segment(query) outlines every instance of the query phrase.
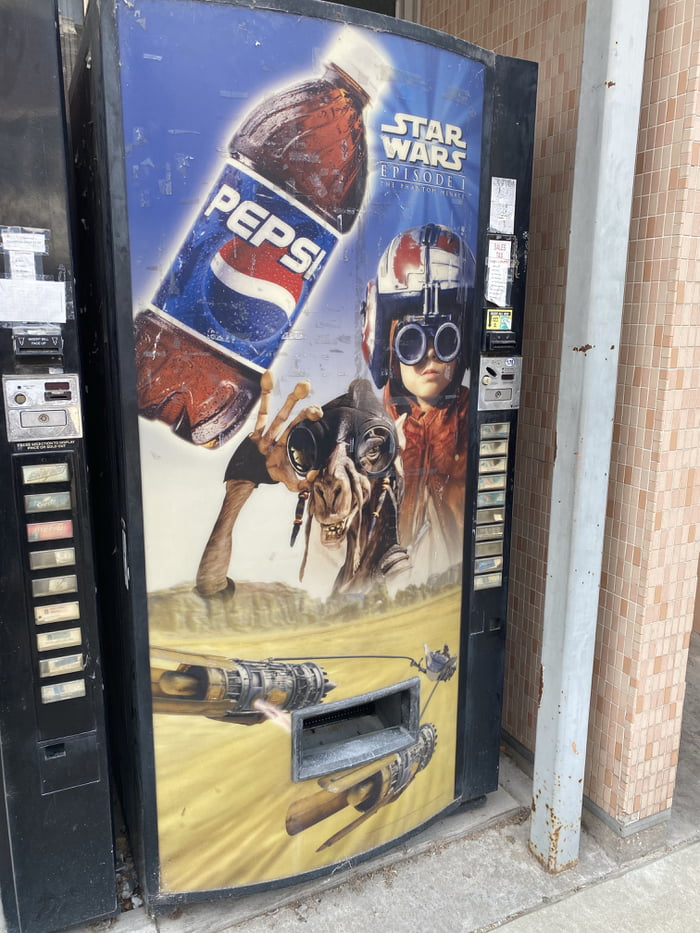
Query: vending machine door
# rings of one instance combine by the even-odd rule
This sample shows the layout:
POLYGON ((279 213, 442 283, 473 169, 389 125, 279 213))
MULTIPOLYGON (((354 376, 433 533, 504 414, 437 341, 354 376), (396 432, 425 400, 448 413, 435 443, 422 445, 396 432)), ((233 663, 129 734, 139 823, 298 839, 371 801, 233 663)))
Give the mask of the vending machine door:
POLYGON ((2 796, 0 811, 0 885, 5 925, 13 933, 45 933, 114 913, 116 902, 109 781, 83 434, 80 367, 74 302, 62 87, 55 11, 45 0, 8 0, 0 6, 0 326, 0 496, 2 519, 0 526, 0 768, 2 796))
POLYGON ((496 60, 492 53, 406 23, 314 2, 296 4, 144 0, 139 3, 92 4, 70 99, 85 257, 92 257, 91 289, 101 310, 90 332, 90 393, 102 401, 93 410, 94 474, 104 478, 100 526, 109 539, 100 573, 121 705, 114 715, 124 804, 148 902, 155 906, 307 878, 382 850, 464 800, 459 732, 465 637, 463 569, 469 438, 476 425, 473 355, 479 354, 487 185, 496 60))

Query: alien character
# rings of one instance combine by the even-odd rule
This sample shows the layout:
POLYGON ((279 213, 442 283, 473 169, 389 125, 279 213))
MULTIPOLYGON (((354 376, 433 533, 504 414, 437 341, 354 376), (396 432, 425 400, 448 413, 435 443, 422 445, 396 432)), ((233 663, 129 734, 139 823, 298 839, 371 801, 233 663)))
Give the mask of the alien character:
POLYGON ((232 531, 243 506, 258 485, 281 482, 298 496, 292 544, 302 523, 307 502, 306 544, 300 572, 302 579, 306 563, 312 524, 319 525, 321 543, 329 549, 345 548, 344 561, 333 586, 335 592, 365 593, 375 581, 396 573, 408 564, 406 552, 398 545, 398 512, 401 489, 396 428, 374 395, 368 380, 354 380, 347 392, 322 407, 308 406, 284 427, 298 401, 308 396, 309 384, 299 382, 267 429, 266 424, 272 378, 268 372, 262 378, 261 404, 254 431, 236 450, 226 470, 224 501, 200 561, 196 582, 199 593, 207 597, 234 587, 227 576, 232 552, 232 531))
POLYGON ((369 282, 363 309, 363 353, 376 386, 384 389, 384 405, 403 433, 402 455, 405 485, 400 522, 400 543, 408 548, 414 565, 422 564, 431 570, 447 568, 461 560, 464 520, 469 390, 461 385, 468 359, 464 346, 471 306, 475 264, 471 251, 458 235, 446 227, 430 223, 405 231, 393 239, 379 261, 376 279, 369 282))

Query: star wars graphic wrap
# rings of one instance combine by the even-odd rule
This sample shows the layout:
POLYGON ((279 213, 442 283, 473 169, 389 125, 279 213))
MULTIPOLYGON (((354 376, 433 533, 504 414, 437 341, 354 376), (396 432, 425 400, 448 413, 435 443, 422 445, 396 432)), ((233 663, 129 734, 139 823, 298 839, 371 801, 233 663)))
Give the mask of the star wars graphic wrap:
MULTIPOLYGON (((455 531, 426 558, 419 543, 439 539, 440 512, 431 499, 421 513, 422 537, 401 515, 416 506, 415 488, 434 489, 407 447, 406 417, 386 395, 394 364, 419 369, 427 358, 451 369, 450 391, 458 394, 468 345, 479 207, 485 62, 385 31, 233 3, 145 0, 138 6, 116 4, 125 159, 151 673, 160 896, 166 897, 277 882, 339 864, 403 837, 454 803, 463 560, 455 531), (306 763, 325 762, 319 773, 304 777, 306 763)), ((464 486, 465 468, 448 439, 457 483, 464 486)))

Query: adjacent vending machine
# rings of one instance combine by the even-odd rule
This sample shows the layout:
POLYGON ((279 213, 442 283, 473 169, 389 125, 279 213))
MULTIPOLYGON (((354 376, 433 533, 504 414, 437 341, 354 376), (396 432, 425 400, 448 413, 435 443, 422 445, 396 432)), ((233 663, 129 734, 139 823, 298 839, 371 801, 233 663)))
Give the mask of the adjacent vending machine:
POLYGON ((55 9, 46 0, 5 0, 0 7, 0 355, 2 413, 0 417, 0 658, 0 768, 2 803, 0 810, 0 883, 4 929, 18 933, 45 933, 116 912, 116 892, 107 754, 82 415, 82 387, 74 290, 74 268, 70 234, 63 94, 55 9))
POLYGON ((403 22, 326 3, 120 1, 91 4, 70 98, 86 307, 83 324, 99 528, 105 537, 98 577, 106 621, 116 764, 131 838, 150 907, 303 879, 382 850, 443 812, 496 789, 516 417, 520 393, 522 325, 536 77, 536 67, 403 22))

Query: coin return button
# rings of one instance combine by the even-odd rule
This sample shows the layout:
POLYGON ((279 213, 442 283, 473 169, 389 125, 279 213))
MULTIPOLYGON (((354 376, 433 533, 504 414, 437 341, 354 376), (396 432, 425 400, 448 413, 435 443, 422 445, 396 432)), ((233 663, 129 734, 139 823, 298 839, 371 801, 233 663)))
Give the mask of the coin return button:
POLYGON ((62 427, 68 425, 68 420, 66 411, 62 409, 47 411, 20 411, 20 425, 24 428, 47 427, 62 427))

